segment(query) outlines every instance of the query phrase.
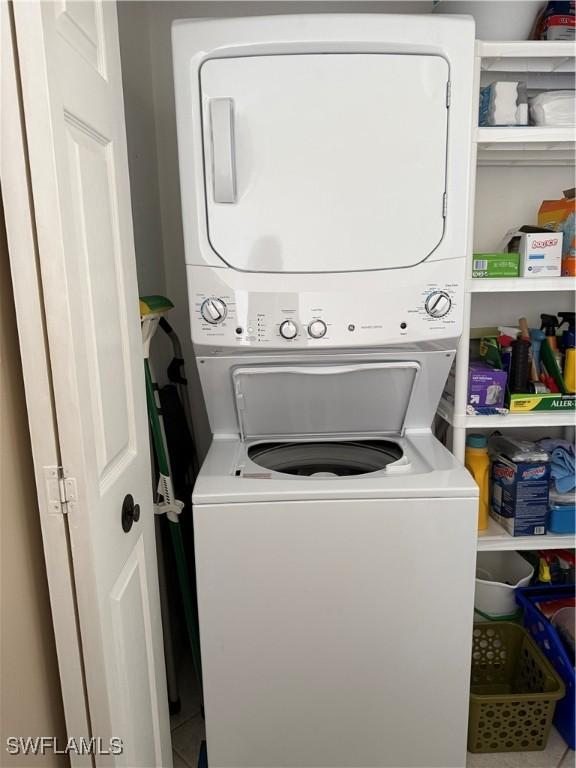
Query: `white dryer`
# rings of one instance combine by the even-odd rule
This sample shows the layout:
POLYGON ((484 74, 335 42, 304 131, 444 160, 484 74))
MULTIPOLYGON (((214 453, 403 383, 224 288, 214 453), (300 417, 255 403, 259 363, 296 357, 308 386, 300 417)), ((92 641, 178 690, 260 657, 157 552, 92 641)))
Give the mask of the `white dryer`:
POLYGON ((474 28, 467 18, 365 15, 311 15, 175 22, 173 36, 182 203, 193 343, 214 439, 194 489, 194 529, 209 768, 460 768, 465 763, 478 489, 466 471, 434 437, 430 426, 450 367, 461 328, 468 229, 474 28))

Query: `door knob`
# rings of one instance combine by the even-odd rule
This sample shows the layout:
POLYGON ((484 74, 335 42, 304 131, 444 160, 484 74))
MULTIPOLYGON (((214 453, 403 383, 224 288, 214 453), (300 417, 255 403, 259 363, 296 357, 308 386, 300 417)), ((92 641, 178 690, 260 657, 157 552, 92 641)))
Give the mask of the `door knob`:
POLYGON ((139 505, 134 503, 133 495, 127 494, 124 499, 122 506, 121 516, 122 527, 125 533, 129 532, 132 527, 133 523, 138 521, 140 516, 140 509, 139 505))

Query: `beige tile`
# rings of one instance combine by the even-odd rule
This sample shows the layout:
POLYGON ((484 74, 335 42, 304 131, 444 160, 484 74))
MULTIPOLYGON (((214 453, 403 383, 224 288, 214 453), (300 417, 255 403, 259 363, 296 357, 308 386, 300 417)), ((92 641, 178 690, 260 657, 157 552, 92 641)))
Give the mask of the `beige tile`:
POLYGON ((566 744, 556 730, 552 728, 546 749, 539 752, 519 752, 484 754, 476 754, 468 753, 467 762, 467 768, 557 768, 566 750, 566 744))
POLYGON ((173 768, 196 768, 195 766, 191 767, 177 752, 173 751, 173 768))
POLYGON ((200 689, 194 671, 191 655, 187 654, 182 660, 178 673, 178 683, 181 706, 180 712, 170 717, 170 725, 172 732, 183 723, 199 713, 201 709, 201 700, 200 689))
POLYGON ((172 732, 172 743, 174 748, 178 753, 192 768, 196 768, 198 761, 198 757, 201 743, 205 736, 204 721, 200 713, 182 724, 172 732))
POLYGON ((566 753, 563 758, 559 764, 559 768, 574 768, 576 765, 576 753, 572 749, 567 749, 566 753))

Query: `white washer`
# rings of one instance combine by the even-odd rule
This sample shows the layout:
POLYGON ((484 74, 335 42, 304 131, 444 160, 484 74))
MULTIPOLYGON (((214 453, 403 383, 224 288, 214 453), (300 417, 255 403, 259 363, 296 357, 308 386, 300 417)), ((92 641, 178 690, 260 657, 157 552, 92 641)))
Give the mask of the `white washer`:
POLYGON ((468 18, 365 15, 310 15, 174 23, 173 41, 183 217, 193 343, 214 439, 194 489, 194 529, 209 768, 446 768, 465 764, 478 490, 468 473, 432 435, 431 424, 461 332, 465 257, 468 231, 474 29, 468 18))

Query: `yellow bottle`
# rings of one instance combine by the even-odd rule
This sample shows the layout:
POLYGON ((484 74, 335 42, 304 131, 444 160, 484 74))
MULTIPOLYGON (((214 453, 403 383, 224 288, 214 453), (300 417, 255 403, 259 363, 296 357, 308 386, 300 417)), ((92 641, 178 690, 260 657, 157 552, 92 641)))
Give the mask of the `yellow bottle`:
POLYGON ((479 531, 486 530, 488 526, 489 516, 490 494, 490 461, 487 444, 487 439, 484 435, 476 434, 469 434, 466 440, 465 459, 465 465, 474 478, 480 490, 479 500, 478 527, 479 531))
POLYGON ((567 391, 572 394, 576 393, 576 349, 572 347, 565 350, 564 376, 564 380, 567 391))

